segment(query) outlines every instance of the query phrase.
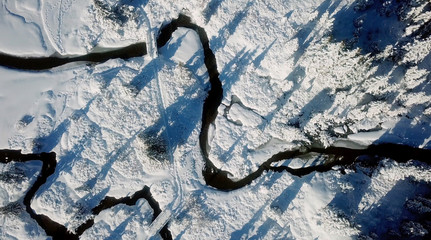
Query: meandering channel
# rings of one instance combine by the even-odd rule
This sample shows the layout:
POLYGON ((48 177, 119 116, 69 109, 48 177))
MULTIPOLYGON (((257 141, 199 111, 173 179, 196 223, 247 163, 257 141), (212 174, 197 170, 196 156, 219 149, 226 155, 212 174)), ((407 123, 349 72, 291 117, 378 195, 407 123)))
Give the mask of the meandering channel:
MULTIPOLYGON (((206 184, 220 190, 228 191, 244 187, 260 176, 266 171, 285 171, 297 176, 303 176, 316 171, 323 172, 332 170, 334 166, 348 166, 354 163, 361 156, 378 156, 382 158, 390 158, 399 162, 405 162, 412 159, 430 163, 431 150, 396 144, 386 144, 372 145, 364 149, 355 149, 340 147, 321 148, 309 146, 304 146, 300 149, 277 153, 264 162, 258 169, 242 179, 236 180, 229 179, 229 173, 216 167, 209 158, 208 135, 209 128, 214 122, 218 114, 217 110, 221 103, 223 96, 223 90, 217 67, 216 58, 209 45, 208 37, 204 29, 193 23, 189 17, 180 14, 178 18, 163 26, 157 39, 157 48, 163 47, 171 38, 174 31, 179 27, 189 28, 197 32, 204 51, 205 63, 209 75, 211 87, 203 104, 202 123, 199 139, 200 148, 205 164, 202 171, 206 184), (303 157, 311 153, 315 153, 328 156, 332 160, 316 166, 312 166, 296 169, 285 166, 277 167, 271 164, 280 161, 298 157, 303 157)), ((72 234, 62 225, 53 221, 46 216, 37 214, 31 209, 30 202, 39 187, 45 183, 48 177, 54 173, 56 165, 56 153, 24 154, 16 150, 0 150, 0 162, 7 163, 11 161, 25 162, 32 160, 41 160, 43 164, 41 172, 36 181, 24 196, 24 204, 28 213, 45 230, 47 234, 55 239, 77 239, 83 232, 94 224, 93 219, 89 220, 76 229, 76 233, 72 234)), ((23 58, 4 54, 0 54, 0 65, 25 70, 47 70, 71 62, 81 61, 102 62, 112 58, 127 58, 146 55, 145 43, 140 43, 122 49, 100 53, 91 53, 84 56, 67 58, 61 57, 33 58, 23 58)), ((96 207, 91 210, 95 216, 104 210, 121 203, 129 205, 134 205, 138 199, 145 198, 153 209, 154 213, 153 221, 161 211, 157 203, 152 197, 148 187, 144 186, 142 190, 129 197, 118 199, 107 197, 96 207)), ((161 236, 165 239, 171 239, 172 237, 166 225, 160 232, 161 236)))
POLYGON ((223 95, 223 90, 217 67, 216 57, 209 45, 208 37, 204 29, 193 23, 187 15, 180 14, 178 18, 173 20, 161 28, 157 43, 158 48, 165 45, 171 37, 174 31, 179 27, 189 28, 197 32, 204 51, 205 65, 209 75, 211 87, 203 106, 202 121, 202 125, 199 139, 202 155, 205 161, 205 166, 202 171, 206 184, 221 190, 229 191, 241 188, 247 185, 260 176, 265 171, 286 171, 294 175, 301 176, 317 171, 321 172, 331 170, 335 165, 345 166, 354 163, 357 158, 364 155, 386 157, 399 162, 405 162, 411 159, 419 160, 430 163, 431 150, 415 148, 410 146, 394 144, 388 144, 372 145, 365 149, 354 149, 339 147, 320 148, 309 146, 304 146, 300 149, 282 152, 275 154, 262 164, 256 171, 241 179, 233 180, 229 177, 230 173, 217 168, 209 158, 208 133, 210 126, 214 121, 218 114, 217 110, 222 101, 223 95), (275 167, 271 166, 272 163, 298 157, 303 157, 311 153, 315 153, 329 155, 338 160, 327 162, 320 165, 297 169, 286 167, 275 167))
MULTIPOLYGON (((20 150, 9 150, 0 150, 0 163, 8 163, 13 161, 18 162, 24 162, 36 160, 42 161, 42 168, 35 182, 26 193, 23 200, 27 213, 35 220, 41 228, 45 230, 46 234, 54 239, 64 240, 65 239, 79 239, 79 236, 83 234, 85 230, 89 229, 94 223, 94 218, 91 218, 79 226, 74 233, 68 231, 65 226, 54 221, 45 215, 35 213, 31 206, 31 201, 39 188, 46 182, 48 177, 52 175, 55 171, 57 163, 55 152, 34 154, 22 154, 20 150)), ((161 212, 160 206, 152 196, 148 186, 144 186, 143 189, 135 193, 131 196, 118 199, 112 197, 106 196, 97 206, 92 209, 92 213, 95 217, 102 211, 120 204, 133 205, 140 199, 145 199, 153 210, 153 222, 161 212)), ((160 233, 163 239, 172 239, 172 235, 165 224, 160 233)))

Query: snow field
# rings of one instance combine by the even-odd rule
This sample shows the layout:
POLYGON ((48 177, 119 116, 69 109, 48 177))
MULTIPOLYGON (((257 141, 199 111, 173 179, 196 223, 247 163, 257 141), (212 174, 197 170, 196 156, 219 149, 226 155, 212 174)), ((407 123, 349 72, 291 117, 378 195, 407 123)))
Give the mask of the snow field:
MULTIPOLYGON (((115 59, 96 65, 70 64, 44 72, 29 72, 0 68, 0 111, 8 114, 0 120, 0 148, 21 149, 25 152, 56 151, 58 162, 57 171, 38 192, 32 203, 33 209, 39 214, 44 214, 72 230, 90 217, 90 210, 106 196, 127 197, 147 184, 162 210, 168 212, 172 236, 185 239, 243 239, 256 238, 279 239, 351 239, 360 235, 369 236, 398 228, 403 219, 405 201, 429 191, 430 167, 413 161, 401 165, 387 159, 374 168, 357 167, 356 172, 347 168, 345 176, 336 170, 323 173, 313 173, 301 178, 284 173, 265 173, 250 185, 229 193, 217 191, 204 185, 202 174, 203 163, 198 141, 203 104, 209 85, 199 40, 194 31, 179 28, 158 56, 151 55, 126 61, 115 59)), ((382 39, 381 46, 387 44, 378 55, 367 52, 363 29, 359 47, 347 48, 348 42, 333 33, 342 30, 349 36, 355 30, 351 21, 358 13, 354 12, 355 1, 208 1, 121 1, 127 6, 123 8, 115 1, 70 0, 61 2, 48 0, 15 2, 2 0, 0 51, 19 56, 77 55, 141 41, 149 41, 162 25, 184 11, 208 33, 211 48, 215 53, 224 91, 223 102, 211 131, 210 158, 218 167, 231 173, 233 178, 244 177, 275 153, 315 142, 327 147, 335 143, 358 147, 378 142, 394 142, 426 148, 430 148, 430 39, 412 38, 411 42, 399 46, 391 45, 391 39, 382 39), (406 54, 395 55, 399 49, 406 54)), ((95 218, 95 225, 82 235, 83 239, 112 238, 132 239, 149 235, 151 212, 146 201, 142 200, 135 206, 120 206, 104 211, 95 218)), ((5 239, 45 239, 43 230, 20 208, 17 213, 1 212, 0 236, 5 239)), ((0 180, 1 209, 18 200, 30 185, 37 167, 24 168, 26 179, 20 184, 0 180)), ((429 20, 429 12, 420 4, 407 13, 414 19, 402 37, 407 37, 418 29, 420 24, 429 20)), ((386 25, 395 27, 392 33, 398 36, 402 26, 392 18, 383 18, 386 25)), ((300 167, 311 163, 294 159, 281 164, 300 167)), ((372 27, 372 14, 365 12, 364 29, 372 27)), ((1 166, 4 173, 11 166, 1 166)))

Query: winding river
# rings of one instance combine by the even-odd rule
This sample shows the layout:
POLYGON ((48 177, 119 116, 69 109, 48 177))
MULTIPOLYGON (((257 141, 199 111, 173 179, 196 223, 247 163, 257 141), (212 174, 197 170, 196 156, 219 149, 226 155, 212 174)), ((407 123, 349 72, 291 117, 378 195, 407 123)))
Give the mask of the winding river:
MULTIPOLYGON (((41 228, 45 230, 46 234, 50 236, 54 239, 79 239, 79 236, 83 234, 83 232, 93 226, 94 222, 94 218, 89 219, 78 227, 74 233, 68 231, 66 227, 54 221, 47 216, 40 214, 36 214, 31 207, 31 201, 39 188, 46 182, 48 177, 54 173, 57 165, 56 153, 52 152, 48 153, 32 154, 22 154, 20 150, 0 150, 0 163, 8 163, 12 161, 23 162, 38 160, 42 161, 42 168, 35 182, 26 193, 23 200, 27 213, 35 220, 41 228)), ((94 216, 98 215, 102 211, 118 205, 118 204, 135 205, 139 199, 146 199, 153 211, 153 222, 161 212, 160 206, 152 196, 148 186, 144 186, 142 190, 138 191, 131 196, 118 199, 107 196, 95 207, 91 211, 94 216)), ((163 239, 172 239, 172 236, 166 225, 161 229, 160 234, 163 239)))
MULTIPOLYGON (((348 167, 357 161, 359 156, 372 156, 371 161, 378 161, 383 158, 390 158, 398 162, 405 162, 412 159, 430 163, 431 150, 415 148, 414 147, 389 143, 376 145, 371 145, 364 149, 353 149, 345 147, 336 147, 322 148, 310 146, 305 146, 295 150, 277 153, 264 162, 258 169, 242 179, 234 180, 228 177, 229 173, 216 167, 209 158, 208 135, 209 128, 216 118, 218 114, 217 110, 221 103, 223 96, 223 89, 217 68, 216 58, 209 45, 208 36, 203 28, 193 23, 188 16, 180 14, 178 18, 163 26, 160 31, 157 40, 157 47, 161 48, 171 39, 173 32, 179 27, 189 28, 197 32, 204 51, 205 65, 208 71, 211 87, 203 105, 202 120, 202 125, 199 137, 200 148, 205 164, 202 171, 206 184, 220 190, 227 191, 238 189, 247 185, 267 171, 284 171, 297 176, 303 176, 316 171, 323 172, 332 170, 334 166, 348 167), (331 160, 319 165, 296 169, 285 166, 278 167, 272 166, 273 163, 296 157, 304 157, 309 153, 314 153, 327 156, 331 160)), ((76 229, 76 233, 71 233, 67 231, 66 227, 53 221, 48 217, 34 212, 30 204, 37 190, 46 182, 47 178, 55 172, 57 162, 55 153, 23 154, 18 150, 0 150, 0 162, 7 163, 12 161, 23 162, 34 160, 39 160, 43 161, 42 169, 36 181, 25 195, 23 201, 27 211, 34 220, 45 230, 46 234, 56 239, 78 239, 83 232, 94 224, 94 219, 89 220, 76 229)), ((101 53, 92 53, 82 56, 66 58, 62 57, 26 58, 0 54, 0 64, 7 67, 25 70, 47 70, 71 62, 81 61, 90 62, 102 62, 112 58, 126 58, 142 56, 148 53, 144 43, 138 43, 127 47, 101 53)), ((118 199, 107 197, 101 201, 99 205, 92 209, 93 216, 104 210, 119 204, 135 205, 136 201, 142 198, 146 199, 154 211, 153 220, 161 213, 161 209, 150 193, 149 187, 145 186, 130 197, 118 199)), ((166 225, 160 232, 163 239, 173 239, 166 225)))

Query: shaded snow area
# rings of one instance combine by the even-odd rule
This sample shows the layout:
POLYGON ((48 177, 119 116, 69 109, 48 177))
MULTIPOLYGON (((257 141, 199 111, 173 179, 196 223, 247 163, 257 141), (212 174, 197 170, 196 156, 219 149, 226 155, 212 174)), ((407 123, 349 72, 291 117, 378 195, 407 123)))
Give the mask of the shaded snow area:
MULTIPOLYGON (((319 147, 340 146, 363 148, 371 144, 395 143, 431 150, 431 3, 426 0, 387 1, 377 0, 276 0, 256 1, 212 0, 208 1, 128 0, 0 0, 0 52, 20 57, 75 56, 146 41, 148 55, 128 59, 112 59, 102 63, 70 63, 44 71, 27 71, 0 66, 0 149, 21 149, 23 153, 56 152, 57 168, 35 194, 30 206, 36 213, 45 215, 73 232, 88 219, 94 218, 94 225, 81 235, 81 239, 124 239, 161 238, 158 232, 166 223, 174 239, 425 239, 431 236, 431 165, 415 159, 402 163, 376 156, 373 165, 366 161, 297 177, 285 172, 266 171, 249 185, 230 192, 218 190, 206 185, 202 172, 205 162, 199 143, 204 100, 211 86, 198 33, 192 29, 178 28, 164 47, 157 49, 156 39, 162 26, 183 13, 206 31, 211 49, 215 55, 223 89, 222 103, 208 133, 209 157, 216 167, 228 172, 231 179, 240 179, 254 171, 274 154, 312 144, 319 147), (153 222, 153 209, 144 198, 131 206, 120 204, 93 216, 91 211, 106 196, 120 198, 132 195, 147 185, 163 213, 153 222)), ((35 181, 42 165, 39 161, 0 163, 0 239, 47 239, 47 234, 25 210, 22 198, 35 181)), ((307 159, 286 159, 276 165, 299 168, 321 162, 319 156, 310 155, 307 159)))

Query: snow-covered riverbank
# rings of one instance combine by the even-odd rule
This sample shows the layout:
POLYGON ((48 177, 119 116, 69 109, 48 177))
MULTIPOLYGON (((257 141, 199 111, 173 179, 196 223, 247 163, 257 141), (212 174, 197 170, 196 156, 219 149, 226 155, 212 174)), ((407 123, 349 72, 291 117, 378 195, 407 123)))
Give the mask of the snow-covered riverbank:
MULTIPOLYGON (((238 178, 244 177, 275 153, 313 142, 327 147, 342 138, 355 145, 390 142, 425 148, 431 148, 430 70, 429 5, 424 1, 392 2, 385 4, 367 1, 224 1, 220 0, 183 2, 159 1, 41 1, 10 1, 2 0, 0 51, 19 56, 77 55, 102 48, 120 47, 143 41, 151 44, 152 55, 128 60, 114 59, 97 65, 70 64, 42 72, 27 72, 0 67, 1 148, 21 149, 25 152, 56 151, 58 160, 57 171, 38 192, 32 203, 36 213, 46 215, 72 230, 84 222, 93 207, 106 196, 122 197, 132 194, 147 185, 167 216, 173 237, 187 239, 291 238, 296 239, 348 239, 357 237, 424 236, 429 226, 421 219, 428 204, 431 176, 429 166, 416 161, 398 164, 387 158, 375 166, 356 165, 349 170, 310 174, 300 178, 284 173, 266 173, 246 187, 232 192, 221 192, 206 186, 201 172, 204 164, 199 147, 202 107, 209 85, 198 36, 194 31, 179 28, 165 47, 154 53, 155 37, 163 24, 184 12, 206 30, 211 48, 215 54, 224 92, 222 105, 210 133, 209 156, 216 166, 238 178)), ((8 211, 34 180, 31 169, 25 170, 22 184, 13 185, 5 176, 0 182, 2 205, 0 235, 7 239, 45 238, 43 231, 23 210, 8 211)), ((108 210, 82 237, 92 239, 112 237, 133 238, 147 234, 151 220, 146 204, 108 210)), ((293 159, 281 164, 300 167, 317 160, 312 157, 309 162, 293 159)), ((3 173, 14 172, 14 164, 2 165, 3 173)))

